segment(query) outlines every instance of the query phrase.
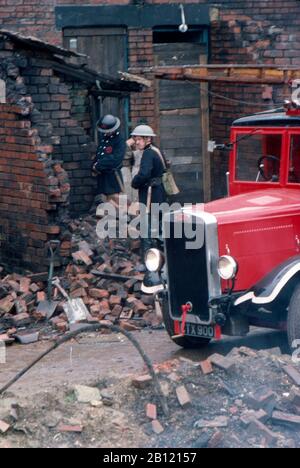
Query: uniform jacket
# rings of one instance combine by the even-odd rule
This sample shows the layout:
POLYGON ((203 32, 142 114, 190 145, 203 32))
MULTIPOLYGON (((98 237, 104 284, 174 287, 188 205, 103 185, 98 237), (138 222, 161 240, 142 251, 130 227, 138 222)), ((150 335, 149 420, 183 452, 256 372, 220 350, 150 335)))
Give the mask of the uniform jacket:
POLYGON ((98 174, 98 193, 109 195, 122 192, 122 188, 116 176, 116 172, 123 184, 123 182, 121 170, 126 150, 126 145, 125 141, 118 131, 117 133, 109 136, 103 135, 97 150, 96 157, 93 163, 98 174))
POLYGON ((159 183, 155 182, 154 187, 151 183, 153 179, 157 178, 160 179, 165 171, 165 168, 161 159, 157 152, 153 149, 152 145, 148 145, 145 149, 142 156, 140 168, 138 173, 133 179, 132 183, 132 187, 139 190, 139 199, 140 203, 147 205, 147 199, 149 186, 152 185, 152 195, 151 203, 163 203, 166 199, 166 194, 161 181, 159 183))

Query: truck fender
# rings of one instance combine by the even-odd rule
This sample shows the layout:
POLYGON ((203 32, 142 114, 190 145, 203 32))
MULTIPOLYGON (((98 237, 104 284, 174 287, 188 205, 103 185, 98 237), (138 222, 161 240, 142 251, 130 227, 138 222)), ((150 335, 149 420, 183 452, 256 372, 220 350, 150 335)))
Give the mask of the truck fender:
POLYGON ((273 270, 259 282, 236 300, 233 305, 237 306, 251 300, 253 304, 260 305, 272 303, 278 296, 283 289, 296 274, 300 272, 300 255, 290 258, 273 270))

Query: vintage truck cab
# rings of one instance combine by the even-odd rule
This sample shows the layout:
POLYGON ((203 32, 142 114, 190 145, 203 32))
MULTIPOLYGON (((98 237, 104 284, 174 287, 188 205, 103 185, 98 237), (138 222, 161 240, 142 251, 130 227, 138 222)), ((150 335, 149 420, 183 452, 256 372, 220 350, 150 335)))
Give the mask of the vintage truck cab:
POLYGON ((166 328, 171 338, 180 346, 187 347, 207 344, 211 339, 220 339, 222 335, 241 336, 248 334, 251 325, 286 330, 290 346, 300 337, 300 109, 288 102, 282 111, 262 113, 236 120, 232 125, 230 143, 230 163, 228 181, 228 196, 203 205, 185 208, 168 214, 165 219, 170 231, 165 241, 164 253, 152 248, 146 255, 146 265, 149 271, 161 273, 164 269, 165 277, 158 295, 166 328), (176 235, 176 225, 184 221, 201 230, 200 243, 196 249, 188 249, 185 237, 176 235))

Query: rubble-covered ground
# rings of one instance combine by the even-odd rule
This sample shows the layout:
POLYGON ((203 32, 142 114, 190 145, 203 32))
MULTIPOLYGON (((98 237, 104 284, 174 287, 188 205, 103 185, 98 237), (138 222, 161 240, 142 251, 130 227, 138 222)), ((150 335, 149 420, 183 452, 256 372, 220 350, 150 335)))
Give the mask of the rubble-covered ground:
MULTIPOLYGON (((99 369, 95 367, 89 370, 89 378, 83 379, 76 364, 81 356, 74 356, 72 373, 63 380, 50 378, 58 370, 45 365, 41 372, 42 361, 0 398, 0 447, 160 447, 185 447, 189 448, 212 447, 300 447, 300 365, 291 361, 291 356, 282 354, 279 348, 268 350, 254 350, 247 347, 233 347, 225 357, 215 353, 224 349, 221 343, 209 346, 203 356, 196 351, 179 351, 173 344, 167 353, 167 339, 164 331, 155 331, 147 337, 144 332, 136 334, 139 341, 147 343, 146 350, 151 340, 155 347, 161 342, 161 354, 170 358, 154 365, 169 408, 169 416, 165 415, 141 360, 137 366, 132 356, 128 353, 133 365, 131 369, 124 353, 120 356, 124 361, 124 368, 114 360, 116 350, 121 344, 107 343, 105 351, 99 351, 99 369), (110 353, 113 364, 100 364, 110 353), (32 378, 32 392, 30 392, 30 378, 32 378)), ((90 338, 95 341, 97 334, 90 336, 83 335, 73 346, 88 346, 90 338)), ((59 367, 58 355, 50 355, 45 359, 59 367)), ((121 340, 120 336, 112 334, 101 340, 121 340)), ((0 373, 2 383, 5 375, 0 373)))
MULTIPOLYGON (((97 323, 104 320, 106 324, 116 323, 126 330, 134 330, 147 326, 158 326, 159 322, 153 310, 153 297, 141 293, 141 282, 144 276, 145 269, 140 256, 140 241, 127 239, 110 240, 110 239, 101 240, 97 237, 96 230, 97 218, 91 214, 83 218, 71 221, 65 234, 68 240, 64 240, 57 252, 56 256, 64 257, 66 251, 71 250, 72 257, 66 266, 55 271, 55 276, 59 276, 61 285, 69 295, 71 299, 81 299, 88 310, 87 323, 97 323)), ((54 338, 70 329, 70 324, 64 308, 66 301, 58 289, 53 287, 51 299, 56 302, 55 310, 50 310, 47 303, 47 286, 48 272, 33 274, 29 272, 21 275, 16 273, 7 274, 0 266, 0 340, 9 344, 15 341, 25 343, 54 338)))
MULTIPOLYGON (((204 350, 181 351, 167 336, 153 310, 153 297, 142 295, 141 286, 144 270, 140 255, 140 242, 131 240, 98 240, 96 233, 96 218, 92 215, 70 222, 58 255, 64 257, 71 247, 72 258, 64 268, 55 271, 63 287, 72 299, 81 299, 88 310, 85 323, 117 324, 126 330, 132 331, 153 362, 169 408, 169 414, 165 415, 140 356, 125 337, 114 333, 84 333, 48 355, 0 397, 0 447, 186 447, 190 448, 211 447, 300 447, 300 366, 278 348, 274 333, 265 336, 265 350, 260 350, 259 339, 255 334, 243 339, 229 339, 223 343, 212 343, 204 350)), ((50 314, 45 301, 47 297, 47 273, 8 274, 4 269, 0 273, 0 341, 7 343, 7 362, 0 365, 0 387, 49 347, 51 343, 73 327, 65 311, 66 301, 57 288, 53 287, 53 299, 57 302, 50 314)))

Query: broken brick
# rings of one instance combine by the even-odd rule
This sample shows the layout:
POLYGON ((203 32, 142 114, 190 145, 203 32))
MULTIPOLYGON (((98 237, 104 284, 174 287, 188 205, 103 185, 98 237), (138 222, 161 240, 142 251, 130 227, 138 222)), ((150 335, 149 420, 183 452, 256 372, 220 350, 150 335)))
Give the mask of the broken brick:
POLYGON ((144 313, 148 311, 148 307, 144 305, 142 301, 138 300, 137 299, 134 303, 134 307, 133 309, 135 314, 139 315, 143 315, 144 313))
POLYGON ((89 256, 82 250, 72 254, 73 259, 78 263, 81 264, 85 264, 86 266, 90 266, 94 263, 93 262, 89 256))
POLYGON ((250 392, 247 396, 245 400, 246 403, 254 409, 257 410, 262 409, 266 411, 270 416, 276 404, 276 395, 273 391, 266 389, 261 389, 253 393, 250 392))
POLYGON ((24 293, 28 293, 31 281, 29 278, 23 277, 20 282, 20 292, 24 293))
POLYGON ((245 428, 247 428, 253 420, 257 420, 263 423, 264 423, 268 422, 269 416, 264 410, 261 409, 257 411, 252 410, 248 411, 241 416, 240 420, 242 424, 245 428))
POLYGON ((235 361, 233 360, 216 353, 209 357, 209 361, 214 365, 222 370, 227 371, 228 371, 232 370, 235 366, 235 361))
POLYGON ((240 347, 239 350, 238 350, 240 354, 249 357, 257 357, 257 353, 253 350, 250 348, 244 346, 240 347))
POLYGON ((135 325, 134 325, 129 322, 122 320, 119 325, 120 327, 121 328, 125 330, 126 331, 135 331, 140 329, 135 325))
POLYGON ((57 321, 59 322, 55 323, 55 326, 57 330, 64 333, 68 331, 69 327, 67 322, 63 321, 57 321))
POLYGON ((14 316, 12 320, 13 320, 13 322, 16 327, 20 327, 25 326, 29 324, 31 320, 29 314, 25 312, 26 313, 21 313, 14 316))
POLYGON ((223 440, 223 436, 222 432, 218 431, 214 433, 210 440, 208 444, 208 448, 217 448, 221 444, 223 440))
POLYGON ((113 309, 111 313, 112 313, 113 316, 118 317, 121 315, 123 309, 122 306, 118 305, 116 305, 113 309))
POLYGON ((275 424, 279 424, 288 427, 296 428, 300 428, 300 416, 292 414, 290 414, 278 411, 274 411, 272 415, 272 422, 275 424))
POLYGON ((59 424, 58 428, 57 426, 57 431, 63 433, 65 432, 70 433, 82 433, 83 429, 83 426, 79 425, 73 425, 59 424))
POLYGON ((108 291, 100 289, 90 289, 89 292, 90 297, 97 299, 105 299, 109 298, 109 294, 108 291))
POLYGON ((157 420, 153 420, 152 423, 152 429, 154 433, 158 435, 162 433, 163 431, 164 433, 164 429, 160 422, 157 420))
POLYGON ((133 386, 139 389, 144 389, 149 386, 152 382, 152 377, 148 374, 145 375, 133 377, 132 382, 133 386))
POLYGON ((11 296, 7 296, 7 297, 1 300, 0 301, 0 314, 3 313, 3 314, 8 313, 12 312, 11 311, 14 307, 14 303, 11 296))
POLYGON ((79 242, 78 246, 80 250, 81 251, 85 252, 85 254, 89 257, 93 256, 93 251, 91 247, 88 243, 87 241, 82 241, 80 242, 79 242))
POLYGON ((298 387, 300 387, 300 373, 292 366, 291 365, 283 367, 283 370, 298 387))
POLYGON ((155 404, 148 403, 146 406, 146 413, 147 417, 153 420, 156 420, 157 418, 157 408, 155 404))
POLYGON ((195 422, 194 427, 200 429, 208 428, 212 428, 227 427, 228 425, 229 418, 225 416, 219 416, 212 420, 209 420, 201 419, 195 422))
POLYGON ((273 432, 266 426, 261 422, 257 420, 252 420, 248 428, 249 434, 252 434, 257 437, 258 435, 266 440, 268 444, 276 444, 276 443, 278 439, 278 435, 273 432))
POLYGON ((4 421, 0 420, 0 431, 3 435, 4 434, 10 429, 10 425, 8 424, 4 421))
POLYGON ((79 288, 74 290, 70 293, 70 297, 73 299, 78 298, 82 298, 87 296, 86 290, 83 288, 79 288))
POLYGON ((109 301, 111 306, 113 307, 117 305, 120 305, 121 304, 121 300, 122 300, 120 296, 113 295, 111 296, 109 301))
POLYGON ((7 345, 11 344, 15 341, 14 338, 10 337, 7 333, 3 334, 0 334, 0 343, 5 343, 7 345))
POLYGON ((182 385, 176 388, 176 392, 177 398, 179 402, 182 407, 188 406, 191 402, 191 401, 190 397, 184 385, 182 385))
POLYGON ((200 366, 203 374, 206 375, 213 373, 213 368, 211 363, 210 360, 206 360, 201 362, 200 361, 200 366))
POLYGON ((44 291, 39 291, 37 294, 37 301, 40 302, 45 301, 46 299, 46 295, 44 291))

